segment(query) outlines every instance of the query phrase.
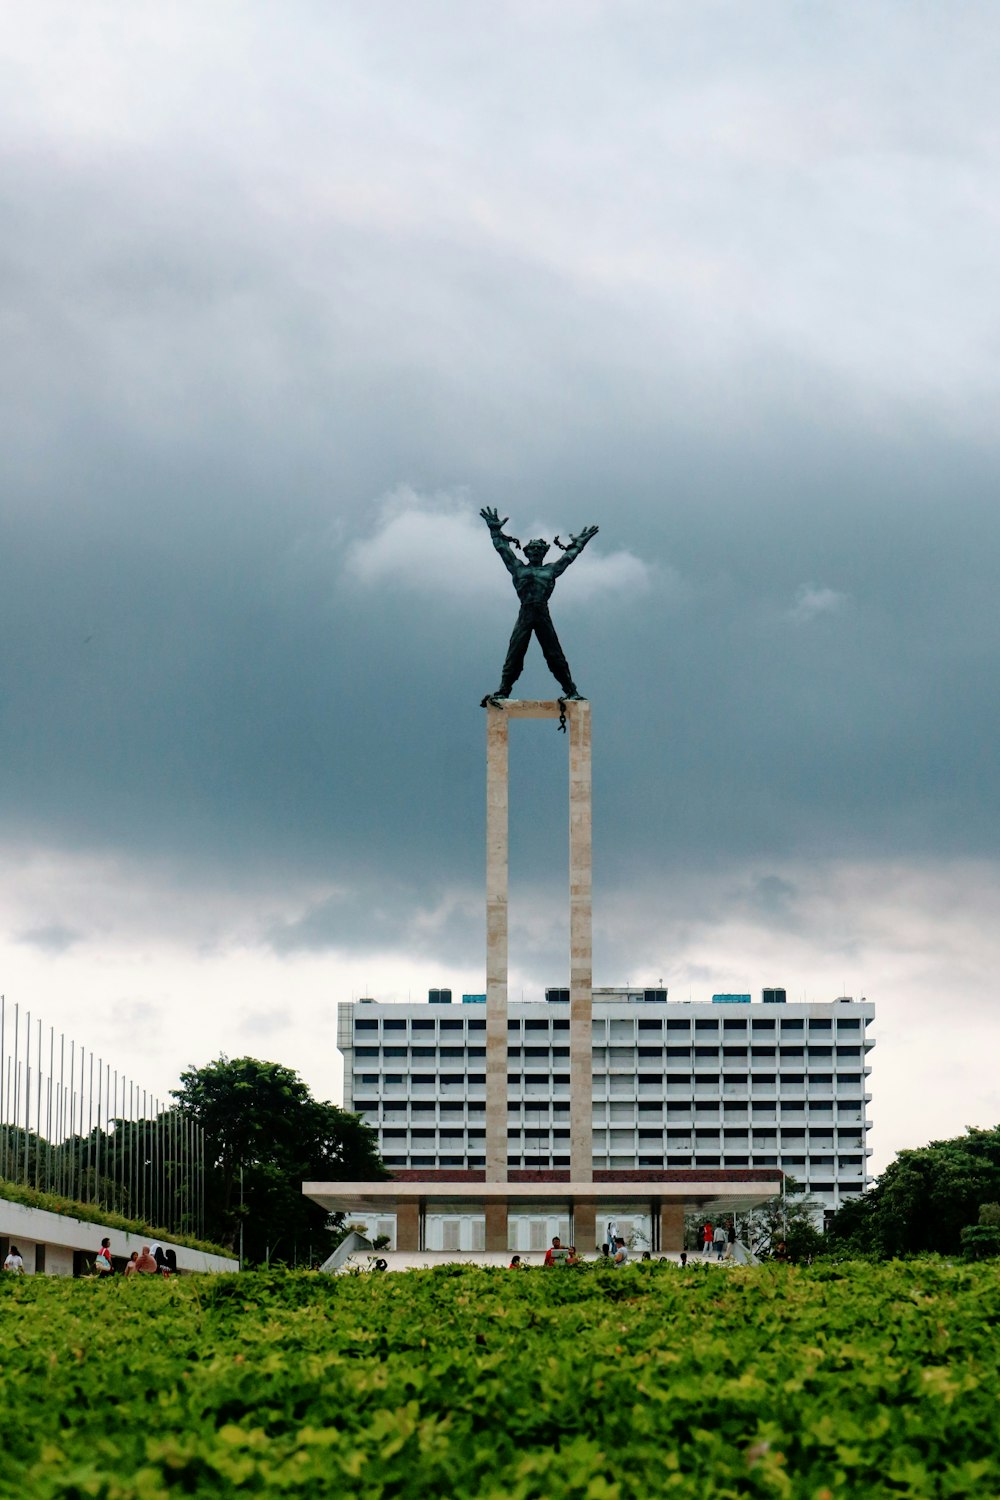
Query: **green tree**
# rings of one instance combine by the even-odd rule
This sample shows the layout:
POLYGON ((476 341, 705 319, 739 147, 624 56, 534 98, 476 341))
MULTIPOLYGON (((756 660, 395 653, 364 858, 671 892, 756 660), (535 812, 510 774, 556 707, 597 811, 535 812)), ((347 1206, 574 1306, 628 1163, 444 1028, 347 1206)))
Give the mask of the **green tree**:
POLYGON ((883 1258, 928 1252, 955 1255, 962 1251, 962 1230, 976 1222, 980 1205, 1000 1198, 1000 1126, 989 1129, 968 1129, 965 1135, 900 1152, 866 1195, 843 1206, 834 1217, 829 1231, 833 1245, 883 1258))
POLYGON ((817 1220, 822 1220, 822 1207, 818 1201, 805 1194, 803 1187, 794 1177, 786 1174, 785 1193, 776 1195, 755 1209, 747 1216, 748 1224, 747 1232, 752 1241, 762 1245, 764 1254, 771 1254, 779 1241, 784 1239, 789 1257, 794 1261, 805 1261, 814 1255, 822 1253, 826 1247, 824 1235, 817 1225, 817 1220))
POLYGON ((374 1132, 355 1115, 314 1099, 297 1073, 282 1065, 246 1057, 231 1060, 221 1056, 216 1062, 181 1073, 181 1087, 173 1093, 180 1106, 205 1129, 207 1186, 207 1236, 238 1249, 241 1223, 245 1262, 258 1264, 269 1260, 300 1261, 325 1257, 334 1241, 326 1212, 300 1192, 304 1180, 375 1180, 388 1175, 379 1157, 374 1132))

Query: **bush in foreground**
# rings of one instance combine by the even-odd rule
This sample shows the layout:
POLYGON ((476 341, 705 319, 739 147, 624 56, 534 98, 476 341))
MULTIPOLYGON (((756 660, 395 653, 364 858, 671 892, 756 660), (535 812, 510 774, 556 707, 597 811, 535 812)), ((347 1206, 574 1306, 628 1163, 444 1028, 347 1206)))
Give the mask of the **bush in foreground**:
POLYGON ((910 1264, 680 1269, 655 1263, 615 1270, 515 1272, 451 1268, 397 1275, 330 1278, 302 1273, 105 1284, 21 1278, 0 1283, 0 1342, 6 1388, 0 1410, 0 1492, 48 1500, 163 1500, 176 1496, 482 1497, 486 1500, 648 1500, 649 1496, 920 1497, 1000 1493, 998 1418, 1000 1280, 988 1265, 910 1264))

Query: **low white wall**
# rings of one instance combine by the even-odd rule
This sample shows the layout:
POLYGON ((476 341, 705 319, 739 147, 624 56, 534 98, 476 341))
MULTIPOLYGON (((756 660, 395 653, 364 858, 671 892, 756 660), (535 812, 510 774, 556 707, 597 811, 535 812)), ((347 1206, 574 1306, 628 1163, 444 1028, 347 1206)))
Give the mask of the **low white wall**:
MULTIPOLYGON (((357 1250, 351 1253, 342 1264, 334 1270, 334 1274, 352 1271, 372 1271, 377 1259, 384 1259, 388 1271, 423 1269, 449 1264, 480 1266, 509 1267, 513 1252, 448 1252, 438 1251, 410 1252, 357 1250)), ((522 1265, 527 1268, 544 1267, 544 1252, 519 1252, 522 1265)), ((680 1254, 667 1252, 652 1254, 652 1261, 664 1260, 680 1265, 680 1254)), ((602 1257, 591 1254, 581 1257, 583 1262, 594 1263, 602 1257)), ((637 1263, 642 1255, 632 1252, 631 1263, 637 1263)), ((705 1261, 716 1265, 714 1255, 705 1261)), ((688 1260, 695 1261, 693 1254, 688 1260)))
MULTIPOLYGON (((26 1272, 33 1273, 35 1264, 35 1246, 40 1243, 45 1245, 45 1274, 72 1275, 73 1251, 82 1250, 93 1256, 106 1236, 110 1239, 112 1256, 128 1259, 132 1252, 152 1243, 151 1235, 141 1235, 19 1204, 0 1198, 0 1233, 16 1244, 23 1259, 26 1272)), ((178 1270, 188 1272, 231 1272, 239 1269, 237 1259, 199 1251, 164 1239, 158 1242, 176 1252, 178 1270)))

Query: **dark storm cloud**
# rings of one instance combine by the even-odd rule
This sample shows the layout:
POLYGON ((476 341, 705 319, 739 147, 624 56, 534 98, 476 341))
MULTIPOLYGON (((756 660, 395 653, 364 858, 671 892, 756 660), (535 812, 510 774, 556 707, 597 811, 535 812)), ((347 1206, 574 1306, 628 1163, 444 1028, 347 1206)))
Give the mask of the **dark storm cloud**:
MULTIPOLYGON (((825 60, 780 8, 714 54, 706 32, 675 11, 669 48, 654 13, 635 8, 631 40, 611 10, 590 7, 569 49, 581 81, 548 66, 567 34, 517 8, 489 23, 497 48, 483 78, 483 39, 455 26, 375 25, 360 7, 328 32, 293 6, 308 59, 240 28, 203 43, 253 61, 254 90, 235 71, 219 81, 222 132, 189 115, 155 68, 149 112, 137 100, 148 57, 81 121, 70 98, 43 120, 20 95, 14 148, 4 157, 0 311, 11 356, 4 364, 5 542, 0 562, 2 826, 11 836, 175 858, 237 885, 251 871, 293 869, 372 893, 390 872, 384 899, 332 898, 269 930, 277 949, 462 942, 423 922, 445 890, 479 883, 483 826, 482 694, 495 683, 517 601, 482 528, 478 558, 464 546, 480 504, 564 534, 596 520, 602 533, 557 591, 552 608, 574 671, 595 704, 596 839, 603 879, 771 853, 997 852, 997 453, 982 418, 998 385, 988 349, 997 273, 980 237, 994 210, 976 197, 984 144, 979 66, 959 79, 939 56, 929 76, 940 131, 924 129, 924 102, 884 88, 934 52, 932 31, 874 6, 865 34, 900 45, 878 65, 827 15, 825 60), (707 72, 695 91, 684 71, 695 57, 707 72)), ((532 739, 530 832, 515 833, 522 874, 537 878, 563 834, 562 742, 532 739)), ((549 695, 548 675, 532 656, 523 693, 549 695)), ((953 47, 974 59, 977 28, 967 20, 953 47)))

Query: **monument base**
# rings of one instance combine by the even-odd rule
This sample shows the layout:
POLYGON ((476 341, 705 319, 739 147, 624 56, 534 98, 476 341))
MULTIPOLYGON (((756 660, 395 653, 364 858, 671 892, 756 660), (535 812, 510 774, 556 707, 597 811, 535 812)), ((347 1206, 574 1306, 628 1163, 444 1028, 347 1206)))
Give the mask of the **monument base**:
POLYGON ((751 1211, 780 1192, 782 1172, 772 1168, 759 1170, 681 1171, 629 1176, 598 1172, 595 1181, 570 1181, 567 1174, 551 1172, 527 1181, 477 1182, 469 1171, 457 1177, 441 1172, 433 1179, 398 1178, 366 1183, 304 1182, 303 1193, 331 1213, 342 1213, 351 1221, 387 1215, 396 1216, 396 1251, 414 1254, 426 1251, 424 1226, 427 1214, 480 1215, 484 1222, 483 1249, 501 1255, 509 1248, 508 1223, 511 1214, 524 1215, 541 1208, 562 1214, 570 1225, 570 1241, 585 1258, 599 1250, 604 1231, 602 1209, 621 1214, 635 1212, 649 1220, 651 1253, 679 1253, 682 1248, 685 1215, 695 1213, 711 1220, 751 1211))

